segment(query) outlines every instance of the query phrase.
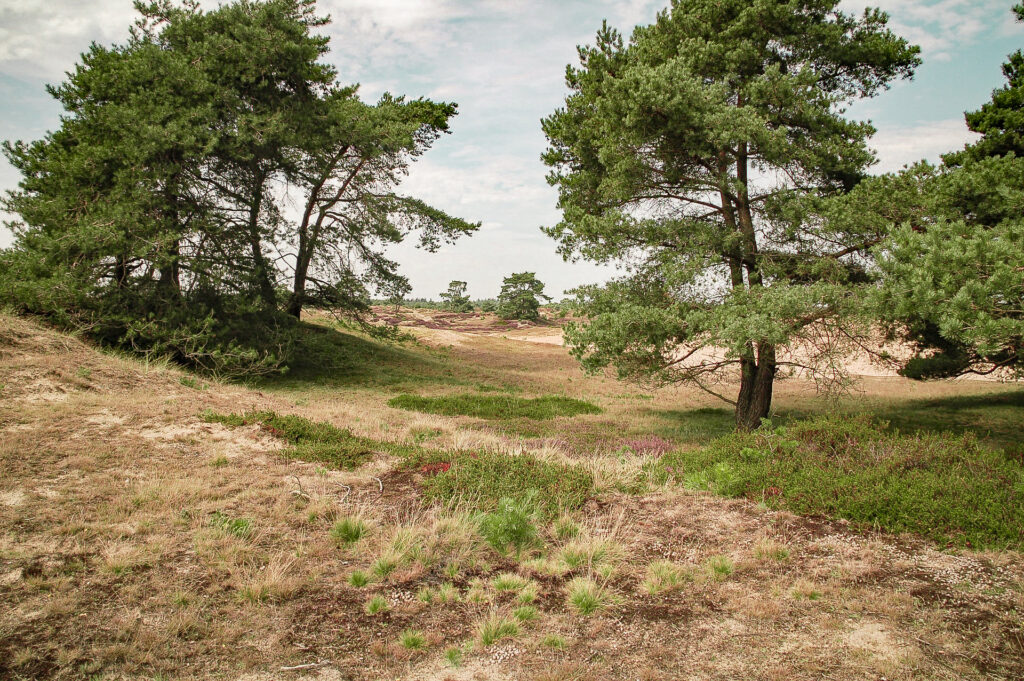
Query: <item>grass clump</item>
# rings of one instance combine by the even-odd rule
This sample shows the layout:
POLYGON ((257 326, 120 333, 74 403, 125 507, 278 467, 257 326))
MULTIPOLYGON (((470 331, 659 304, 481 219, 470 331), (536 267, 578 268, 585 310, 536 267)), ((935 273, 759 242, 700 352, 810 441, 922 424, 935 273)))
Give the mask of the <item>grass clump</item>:
POLYGON ((529 584, 529 580, 517 574, 511 573, 503 573, 493 579, 492 585, 496 592, 519 592, 529 584))
POLYGON ((652 563, 648 566, 645 580, 643 584, 645 590, 652 595, 680 588, 690 580, 690 572, 682 566, 667 560, 660 560, 652 563))
POLYGON ((605 589, 592 579, 579 577, 572 580, 567 586, 567 603, 577 613, 584 616, 590 615, 605 608, 608 604, 609 599, 605 589))
POLYGON ((382 596, 378 595, 369 599, 365 604, 364 609, 367 614, 372 616, 389 610, 389 606, 386 599, 382 596))
POLYGON ((531 622, 537 619, 539 615, 536 607, 529 605, 525 605, 517 608, 513 611, 513 617, 521 623, 525 624, 526 623, 531 622))
POLYGON ((555 634, 548 634, 542 640, 542 644, 543 646, 557 650, 563 650, 566 646, 566 642, 563 636, 555 634))
POLYGON ((371 573, 378 578, 383 579, 387 577, 398 568, 401 563, 401 557, 393 553, 388 552, 376 559, 371 566, 371 573))
POLYGON ((356 588, 361 588, 366 586, 369 584, 370 580, 369 576, 364 572, 360 570, 356 570, 349 575, 348 584, 356 588))
POLYGON ((409 629, 402 632, 399 637, 399 642, 402 647, 411 650, 418 650, 423 649, 426 645, 426 639, 422 631, 409 629))
POLYGON ((902 435, 866 417, 824 417, 777 428, 767 425, 751 433, 737 433, 715 440, 703 449, 673 452, 662 457, 658 466, 662 474, 686 485, 725 496, 744 497, 800 514, 823 514, 843 518, 865 527, 897 532, 914 532, 944 544, 974 547, 1021 549, 1024 545, 1024 464, 1005 453, 983 448, 973 434, 929 433, 902 435))
POLYGON ((790 556, 790 552, 789 548, 775 540, 770 538, 766 538, 759 541, 756 545, 754 550, 754 554, 758 559, 778 562, 782 562, 788 560, 790 556))
POLYGON ((304 461, 321 463, 333 468, 350 470, 358 467, 376 452, 409 455, 412 450, 404 446, 356 436, 346 429, 339 428, 329 423, 314 421, 295 415, 282 415, 270 410, 249 412, 243 415, 235 414, 221 414, 208 410, 201 416, 208 423, 219 423, 229 427, 237 427, 254 423, 260 425, 265 431, 288 442, 292 447, 285 453, 292 458, 304 461))
POLYGON ((227 534, 244 539, 251 536, 253 529, 253 522, 247 518, 233 518, 216 510, 210 517, 210 525, 218 529, 227 534))
POLYGON ((482 646, 486 647, 506 638, 513 638, 519 634, 519 626, 517 622, 492 611, 478 626, 477 635, 482 646))
MULTIPOLYGON (((583 505, 593 493, 594 481, 591 473, 580 466, 543 461, 528 454, 510 455, 482 451, 477 453, 458 455, 450 461, 450 468, 424 481, 424 491, 427 498, 440 501, 462 500, 484 511, 491 511, 498 507, 501 500, 508 499, 518 502, 529 500, 534 503, 540 518, 555 518, 564 510, 573 510, 583 505)), ((414 457, 411 461, 414 465, 422 461, 414 457)))
POLYGON ((719 580, 729 577, 735 570, 735 566, 732 560, 728 556, 720 555, 716 555, 711 557, 706 561, 705 566, 712 578, 719 580))
POLYGON ((589 402, 561 396, 546 396, 538 398, 523 398, 511 395, 484 394, 463 394, 433 397, 426 397, 403 394, 389 400, 388 405, 395 408, 426 413, 453 416, 462 415, 490 419, 510 419, 523 418, 542 420, 565 416, 574 416, 582 414, 598 414, 602 412, 601 408, 589 402))
POLYGON ((340 544, 352 544, 358 542, 366 533, 368 528, 366 524, 361 518, 353 516, 347 516, 337 521, 330 531, 330 537, 340 544))
POLYGON ((446 650, 444 654, 445 659, 451 667, 456 668, 462 665, 463 654, 461 649, 457 647, 451 647, 446 650))
POLYGON ((588 534, 574 539, 563 546, 558 555, 560 560, 568 569, 573 570, 584 568, 594 570, 604 567, 615 567, 624 557, 625 552, 621 544, 610 538, 595 537, 588 534))

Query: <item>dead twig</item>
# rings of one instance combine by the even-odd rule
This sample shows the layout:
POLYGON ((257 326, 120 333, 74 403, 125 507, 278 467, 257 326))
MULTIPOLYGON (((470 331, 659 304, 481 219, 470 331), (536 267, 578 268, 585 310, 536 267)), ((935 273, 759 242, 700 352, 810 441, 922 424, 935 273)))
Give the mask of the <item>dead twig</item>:
POLYGON ((349 496, 351 492, 351 487, 347 485, 341 484, 339 482, 339 486, 345 488, 345 494, 338 503, 340 504, 344 504, 349 496))
POLYGON ((312 663, 293 666, 280 667, 280 671, 284 672, 287 671, 295 671, 311 669, 327 665, 327 662, 318 662, 316 663, 312 663))
POLYGON ((373 477, 373 479, 377 481, 379 486, 379 495, 382 496, 383 492, 383 485, 381 479, 377 477, 373 477))
POLYGON ((306 499, 308 502, 311 498, 310 495, 305 492, 302 486, 301 481, 297 476, 293 475, 293 476, 299 489, 290 491, 292 495, 306 499))

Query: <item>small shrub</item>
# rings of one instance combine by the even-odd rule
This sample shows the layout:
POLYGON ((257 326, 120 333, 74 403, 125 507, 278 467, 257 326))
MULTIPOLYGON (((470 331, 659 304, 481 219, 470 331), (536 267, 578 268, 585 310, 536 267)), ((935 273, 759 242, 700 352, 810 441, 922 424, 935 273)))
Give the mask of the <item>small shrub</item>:
POLYGON ((652 563, 648 566, 646 578, 643 584, 644 588, 652 595, 679 588, 689 581, 690 575, 684 567, 666 560, 660 560, 652 563))
POLYGON ((526 499, 520 500, 505 498, 500 500, 496 511, 482 515, 480 522, 480 533, 492 547, 501 552, 507 552, 510 548, 519 551, 535 544, 537 540, 537 529, 533 522, 537 512, 534 504, 535 494, 526 499))
POLYGON ((567 586, 568 595, 567 599, 569 606, 579 614, 586 616, 594 613, 604 608, 608 603, 608 598, 605 589, 589 578, 575 578, 567 586))
POLYGON ((516 621, 502 616, 497 613, 492 611, 478 626, 477 632, 480 643, 485 647, 489 646, 505 638, 512 638, 518 635, 519 631, 519 627, 516 621))
POLYGON ((347 516, 337 521, 329 532, 332 539, 341 544, 351 544, 357 542, 363 537, 367 530, 366 524, 361 518, 353 516, 347 516))
POLYGON ((940 543, 977 548, 1020 549, 1024 544, 1020 520, 1024 515, 1024 465, 1002 453, 982 447, 975 436, 946 433, 902 434, 888 430, 887 424, 866 418, 833 416, 792 423, 783 428, 766 425, 750 433, 735 433, 715 440, 702 449, 674 451, 662 457, 657 467, 663 477, 724 496, 742 497, 799 514, 823 514, 848 520, 858 525, 895 532, 915 532, 940 543))
POLYGON ((598 414, 603 412, 601 408, 589 402, 561 396, 546 396, 538 398, 524 398, 511 395, 477 394, 462 394, 445 396, 427 397, 405 394, 389 399, 388 406, 416 412, 453 416, 467 416, 490 419, 510 419, 525 418, 537 420, 544 420, 559 417, 569 417, 584 414, 598 414))
POLYGON ((386 599, 382 595, 377 595, 367 601, 364 607, 366 613, 372 616, 389 610, 389 606, 386 599))
POLYGON ((399 643, 405 648, 411 650, 420 650, 426 646, 426 639, 422 632, 418 630, 404 630, 399 637, 399 643))

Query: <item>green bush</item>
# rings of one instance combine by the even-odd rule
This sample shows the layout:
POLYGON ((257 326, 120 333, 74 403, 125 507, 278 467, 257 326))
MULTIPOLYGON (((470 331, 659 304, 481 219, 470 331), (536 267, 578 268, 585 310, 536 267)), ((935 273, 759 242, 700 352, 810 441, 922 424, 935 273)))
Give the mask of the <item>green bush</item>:
POLYGON ((575 416, 581 414, 597 414, 603 411, 592 403, 561 396, 546 396, 538 398, 522 398, 510 395, 486 395, 464 394, 434 397, 425 397, 403 394, 389 400, 388 405, 392 407, 412 411, 452 416, 461 415, 492 419, 503 419, 526 418, 541 420, 564 416, 575 416))
MULTIPOLYGON (((441 501, 460 500, 471 504, 476 508, 486 511, 497 510, 500 501, 507 499, 515 503, 531 502, 536 504, 538 517, 546 519, 556 517, 563 511, 580 507, 592 494, 594 484, 592 475, 581 467, 543 461, 527 454, 513 455, 482 452, 475 454, 461 454, 451 457, 450 467, 425 481, 424 491, 427 498, 441 501)), ((439 459, 440 453, 427 457, 414 457, 409 460, 412 465, 439 459)))
MULTIPOLYGON (((483 514, 480 519, 480 532, 487 542, 498 551, 504 553, 511 549, 518 552, 535 544, 537 540, 537 529, 534 521, 538 514, 536 502, 536 490, 524 499, 503 498, 499 500, 497 510, 483 514)), ((495 587, 499 591, 504 589, 507 580, 496 580, 495 587)))
POLYGON ((973 547, 1020 548, 1024 545, 1024 466, 1007 455, 980 446, 975 436, 934 433, 907 435, 887 431, 887 425, 862 417, 825 417, 775 428, 768 424, 751 433, 737 433, 715 440, 703 449, 666 453, 657 465, 662 474, 691 488, 707 490, 725 496, 744 497, 801 514, 824 514, 849 520, 863 527, 898 532, 914 532, 942 543, 973 547))

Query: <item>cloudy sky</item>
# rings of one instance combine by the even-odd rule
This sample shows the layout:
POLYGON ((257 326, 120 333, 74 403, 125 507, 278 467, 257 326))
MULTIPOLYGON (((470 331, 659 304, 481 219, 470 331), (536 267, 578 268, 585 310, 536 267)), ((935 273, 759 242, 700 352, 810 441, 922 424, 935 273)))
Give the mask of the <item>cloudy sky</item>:
MULTIPOLYGON (((539 156, 546 145, 538 122, 564 100, 564 66, 575 59, 575 45, 589 42, 603 18, 626 32, 638 23, 649 23, 668 0, 320 0, 321 11, 331 14, 332 61, 345 81, 361 83, 363 97, 372 100, 384 91, 458 102, 460 114, 449 135, 420 161, 402 189, 462 217, 484 223, 480 233, 432 256, 403 246, 393 251, 414 286, 413 296, 436 297, 452 278, 467 279, 472 297, 495 296, 504 274, 533 269, 555 297, 574 285, 606 279, 610 272, 585 264, 565 264, 555 252, 555 245, 538 228, 558 221, 555 193, 546 183, 539 156)), ((880 161, 876 169, 884 171, 961 146, 969 137, 961 112, 978 107, 1002 81, 999 67, 1008 53, 1024 45, 1024 26, 1013 21, 1009 9, 1013 0, 876 0, 872 4, 890 12, 894 29, 922 47, 924 62, 913 82, 900 83, 874 100, 857 104, 850 115, 871 120, 879 130, 874 140, 880 161)), ((0 139, 34 139, 57 126, 59 111, 44 90, 45 83, 57 83, 91 41, 107 43, 123 40, 134 15, 130 0, 0 0, 0 139)), ((16 187, 17 173, 0 159, 0 191, 16 187)), ((865 6, 856 0, 843 0, 844 8, 858 12, 865 6)), ((10 234, 0 228, 0 247, 10 244, 10 234)))

